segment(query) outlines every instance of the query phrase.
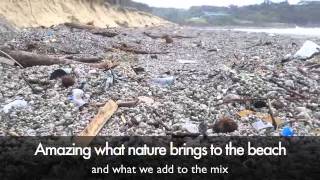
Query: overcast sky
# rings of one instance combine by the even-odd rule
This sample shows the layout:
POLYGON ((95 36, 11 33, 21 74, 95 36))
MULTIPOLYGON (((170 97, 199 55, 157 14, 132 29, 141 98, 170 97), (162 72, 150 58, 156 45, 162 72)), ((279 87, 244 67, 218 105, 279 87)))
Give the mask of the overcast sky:
MULTIPOLYGON (((265 0, 135 0, 133 1, 141 2, 145 3, 151 6, 160 7, 167 7, 184 8, 188 8, 192 6, 206 5, 223 6, 236 5, 240 6, 254 4, 261 3, 265 0)), ((291 4, 295 4, 300 1, 298 0, 289 0, 289 3, 291 4)), ((271 0, 274 2, 279 2, 284 0, 271 0)))

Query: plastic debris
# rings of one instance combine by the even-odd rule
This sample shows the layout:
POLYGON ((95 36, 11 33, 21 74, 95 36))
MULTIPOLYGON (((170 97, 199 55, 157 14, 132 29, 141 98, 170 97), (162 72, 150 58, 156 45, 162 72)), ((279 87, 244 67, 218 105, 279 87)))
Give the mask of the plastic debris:
POLYGON ((152 81, 153 83, 158 85, 163 86, 173 85, 174 81, 175 81, 175 77, 171 76, 169 76, 167 77, 153 78, 152 81))
POLYGON ((292 128, 288 127, 284 127, 281 133, 281 136, 286 137, 292 137, 294 134, 294 132, 292 128))
POLYGON ((189 133, 199 133, 199 130, 197 125, 190 122, 186 122, 186 123, 182 125, 182 128, 185 130, 189 133))
POLYGON ((72 96, 69 97, 70 100, 79 107, 81 107, 87 103, 85 102, 87 101, 83 100, 84 95, 84 91, 80 89, 73 89, 72 92, 72 96))
MULTIPOLYGON (((259 119, 272 124, 272 119, 271 115, 262 113, 256 112, 249 110, 244 110, 237 113, 241 118, 244 118, 250 116, 250 115, 253 116, 257 117, 259 119)), ((283 124, 285 122, 280 119, 281 118, 274 117, 275 121, 278 126, 283 124)))
POLYGON ((112 71, 113 70, 110 70, 106 73, 108 73, 107 77, 105 81, 105 89, 109 89, 113 85, 115 80, 114 75, 112 71))
POLYGON ((2 111, 7 114, 8 112, 9 114, 10 110, 14 108, 15 109, 22 109, 27 107, 28 105, 27 101, 23 100, 16 100, 8 104, 3 107, 2 111))
POLYGON ((57 79, 67 75, 68 74, 65 70, 61 69, 56 69, 58 70, 53 71, 50 76, 50 80, 57 79))
POLYGON ((307 59, 312 58, 315 54, 320 53, 320 46, 313 42, 308 40, 308 41, 305 42, 299 51, 297 51, 297 52, 294 56, 294 58, 297 58, 303 60, 307 59))
POLYGON ((261 129, 274 128, 272 124, 267 122, 262 122, 264 121, 260 120, 256 122, 255 122, 252 124, 253 128, 257 130, 258 131, 263 130, 261 129))
POLYGON ((198 63, 194 60, 188 60, 178 59, 177 62, 183 64, 193 64, 198 63))

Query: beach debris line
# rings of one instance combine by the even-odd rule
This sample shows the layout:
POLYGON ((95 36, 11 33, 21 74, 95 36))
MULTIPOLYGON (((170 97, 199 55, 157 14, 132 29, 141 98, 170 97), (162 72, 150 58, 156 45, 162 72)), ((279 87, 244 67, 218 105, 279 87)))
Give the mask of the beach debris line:
MULTIPOLYGON (((96 27, 93 25, 88 25, 76 23, 65 23, 64 25, 71 28, 87 30, 93 34, 100 35, 106 37, 114 37, 118 35, 120 34, 113 29, 101 28, 96 27)), ((89 24, 91 24, 90 22, 89 24)))
POLYGON ((149 51, 141 50, 141 48, 133 47, 131 47, 124 43, 119 44, 121 45, 113 45, 113 48, 116 49, 127 52, 137 54, 167 54, 170 52, 163 52, 149 51))

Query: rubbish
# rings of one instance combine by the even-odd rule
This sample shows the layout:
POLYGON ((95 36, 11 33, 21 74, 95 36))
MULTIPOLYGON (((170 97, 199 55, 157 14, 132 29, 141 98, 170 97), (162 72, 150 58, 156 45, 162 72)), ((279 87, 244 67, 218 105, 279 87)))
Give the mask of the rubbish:
POLYGON ((292 137, 294 134, 294 130, 292 128, 288 127, 284 127, 282 131, 281 132, 281 136, 286 137, 292 137))
POLYGON ((199 133, 199 130, 197 125, 190 122, 187 122, 182 125, 182 129, 187 131, 189 133, 193 133, 191 134, 195 133, 199 133))
POLYGON ((144 96, 140 96, 139 98, 138 96, 138 100, 141 102, 146 104, 150 106, 153 104, 154 104, 155 101, 151 98, 149 97, 144 96))
POLYGON ((254 107, 257 108, 262 108, 267 107, 267 103, 264 101, 255 101, 253 104, 254 107))
POLYGON ((68 75, 67 76, 63 76, 61 80, 62 80, 62 85, 67 88, 74 85, 75 84, 75 80, 72 76, 68 75))
POLYGON ((248 115, 253 115, 256 113, 254 111, 248 110, 243 110, 237 113, 241 118, 246 117, 250 116, 248 115))
POLYGON ((141 67, 132 67, 133 71, 137 74, 144 72, 145 72, 145 68, 141 67))
POLYGON ((300 49, 301 50, 298 50, 294 56, 294 58, 300 59, 303 60, 309 59, 311 58, 316 54, 320 53, 320 46, 313 42, 308 40, 309 41, 306 41, 300 49))
POLYGON ((188 60, 178 59, 177 62, 183 64, 193 64, 198 63, 194 60, 188 60))
POLYGON ((23 109, 27 107, 28 105, 27 101, 23 100, 16 100, 8 104, 3 107, 2 111, 7 114, 8 112, 9 114, 10 110, 14 108, 15 109, 23 109))
MULTIPOLYGON (((243 118, 247 117, 251 115, 256 117, 259 118, 259 119, 272 124, 272 117, 268 114, 267 114, 256 112, 249 110, 244 110, 237 113, 241 118, 243 118)), ((284 122, 280 119, 275 117, 274 119, 277 125, 278 126, 283 124, 284 122)))
POLYGON ((124 115, 122 113, 121 118, 122 122, 125 124, 127 124, 127 122, 124 115))
POLYGON ((167 76, 169 77, 165 77, 153 78, 152 81, 153 83, 158 85, 163 86, 173 85, 174 81, 175 81, 175 77, 171 76, 167 76))
POLYGON ((79 107, 81 107, 86 104, 87 104, 87 102, 83 100, 84 95, 84 91, 80 89, 73 89, 72 92, 72 96, 68 98, 71 100, 71 101, 79 107))
POLYGON ((238 126, 236 122, 229 118, 225 117, 223 118, 222 118, 217 122, 215 123, 213 127, 213 131, 219 133, 228 133, 236 131, 238 128, 238 126))
POLYGON ((273 128, 273 125, 272 124, 268 122, 264 122, 261 120, 258 121, 252 124, 253 128, 257 130, 258 131, 263 130, 261 129, 273 128))
POLYGON ((114 75, 112 70, 109 70, 107 73, 107 77, 105 81, 105 89, 107 89, 111 88, 114 83, 115 79, 114 80, 114 75))
POLYGON ((86 146, 90 144, 91 142, 100 131, 106 123, 112 116, 116 111, 117 111, 118 107, 117 103, 112 100, 109 100, 105 105, 104 107, 100 108, 100 109, 97 115, 92 119, 88 125, 79 135, 79 137, 77 137, 76 142, 80 144, 81 145, 86 146))

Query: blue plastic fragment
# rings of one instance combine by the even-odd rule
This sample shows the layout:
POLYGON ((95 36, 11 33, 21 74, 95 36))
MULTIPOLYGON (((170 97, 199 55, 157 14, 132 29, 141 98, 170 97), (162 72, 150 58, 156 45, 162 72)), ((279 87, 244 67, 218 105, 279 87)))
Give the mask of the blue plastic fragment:
POLYGON ((284 127, 281 133, 281 136, 286 137, 291 137, 295 134, 294 133, 293 129, 289 127, 285 127, 285 129, 284 127))

